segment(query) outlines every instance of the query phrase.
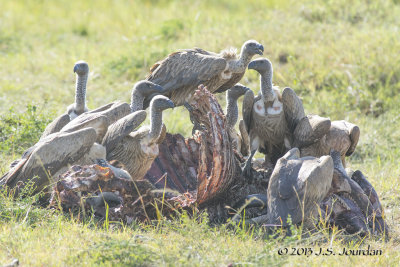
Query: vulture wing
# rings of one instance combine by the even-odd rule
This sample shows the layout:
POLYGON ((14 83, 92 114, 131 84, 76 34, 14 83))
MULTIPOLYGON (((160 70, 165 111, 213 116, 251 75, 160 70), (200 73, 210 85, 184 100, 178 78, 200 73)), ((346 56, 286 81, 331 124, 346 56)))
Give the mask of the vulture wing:
POLYGON ((157 144, 159 144, 163 143, 164 140, 166 136, 167 132, 167 130, 165 124, 162 124, 162 127, 160 135, 158 139, 157 140, 157 144))
POLYGON ((331 127, 331 123, 330 119, 318 116, 319 115, 308 115, 302 118, 297 124, 293 133, 295 142, 293 146, 299 147, 303 147, 308 146, 316 142, 320 139, 326 134, 328 133, 331 127))
POLYGON ((356 146, 357 146, 360 134, 360 130, 358 126, 348 122, 344 122, 348 129, 351 142, 351 145, 346 153, 346 156, 348 156, 352 155, 355 150, 356 146))
POLYGON ((48 125, 46 127, 40 139, 41 140, 47 136, 53 133, 58 132, 66 125, 70 122, 70 116, 66 113, 58 117, 52 122, 48 125))
POLYGON ((248 132, 246 129, 246 127, 243 119, 242 118, 239 122, 239 129, 241 137, 241 154, 244 156, 248 156, 250 153, 250 141, 249 137, 248 132))
POLYGON ((216 55, 212 55, 208 52, 198 48, 195 49, 190 49, 184 50, 170 54, 167 58, 155 64, 151 69, 151 73, 146 79, 160 85, 165 88, 165 94, 177 88, 188 86, 197 86, 211 79, 226 69, 227 63, 225 59, 216 55))
POLYGON ((107 133, 105 135, 103 139, 102 144, 106 149, 107 153, 111 152, 115 148, 118 143, 120 143, 123 138, 128 135, 142 123, 146 118, 147 114, 145 110, 141 110, 130 114, 120 119, 108 127, 107 133))
POLYGON ((245 126, 246 129, 249 134, 250 130, 250 129, 252 121, 252 115, 254 103, 254 94, 252 90, 250 90, 246 92, 243 99, 242 111, 242 115, 245 126))
POLYGON ((109 118, 105 116, 100 113, 83 113, 73 120, 68 124, 62 128, 60 132, 70 132, 68 133, 74 132, 78 130, 90 127, 94 128, 96 130, 97 138, 97 142, 101 142, 103 138, 107 131, 109 124, 109 118))
POLYGON ((118 101, 114 101, 116 102, 113 102, 98 108, 87 113, 89 113, 100 114, 106 116, 109 120, 110 125, 120 119, 126 116, 131 113, 130 105, 124 102, 118 101))
POLYGON ((282 99, 283 107, 286 119, 290 132, 293 132, 296 127, 298 122, 305 116, 304 108, 303 107, 302 102, 300 99, 292 89, 288 87, 285 87, 282 94, 282 99))

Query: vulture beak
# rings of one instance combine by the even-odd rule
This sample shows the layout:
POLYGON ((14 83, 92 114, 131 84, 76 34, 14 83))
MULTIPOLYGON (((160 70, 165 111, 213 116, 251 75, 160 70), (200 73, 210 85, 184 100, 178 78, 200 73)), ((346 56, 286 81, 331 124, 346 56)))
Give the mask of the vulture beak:
POLYGON ((248 69, 252 69, 256 70, 257 61, 251 61, 248 65, 248 69))
POLYGON ((264 49, 263 45, 260 45, 258 48, 256 53, 259 55, 263 55, 264 49))
POLYGON ((154 91, 159 92, 165 91, 163 90, 165 89, 161 86, 157 84, 154 84, 154 88, 153 86, 154 91))
POLYGON ((168 104, 170 108, 174 108, 175 106, 175 104, 170 100, 169 99, 168 104))
POLYGON ((75 65, 73 70, 75 74, 77 72, 78 66, 79 65, 75 65))

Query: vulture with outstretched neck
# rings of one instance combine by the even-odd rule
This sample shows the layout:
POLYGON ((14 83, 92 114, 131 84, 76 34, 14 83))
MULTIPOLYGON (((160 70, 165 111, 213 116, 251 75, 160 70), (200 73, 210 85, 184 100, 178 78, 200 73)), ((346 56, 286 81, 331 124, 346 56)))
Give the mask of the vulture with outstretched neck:
POLYGON ((238 118, 239 111, 238 104, 238 98, 244 95, 250 89, 241 84, 238 84, 228 90, 226 94, 227 107, 226 108, 226 125, 229 131, 227 132, 229 133, 233 148, 240 152, 243 156, 247 156, 249 153, 249 137, 244 125, 244 121, 240 120, 239 124, 239 128, 240 134, 236 132, 235 128, 238 118))
POLYGON ((190 101, 196 90, 200 84, 207 86, 208 90, 213 93, 218 93, 226 91, 240 81, 244 74, 249 63, 254 55, 262 55, 264 50, 263 46, 254 40, 249 40, 243 44, 240 55, 236 55, 236 51, 230 50, 223 51, 219 54, 206 51, 200 48, 188 49, 173 53, 163 60, 155 64, 151 69, 147 79, 165 88, 162 94, 168 97, 174 102, 176 106, 180 106, 190 101))
POLYGON ((89 71, 89 67, 87 63, 83 61, 79 61, 75 64, 74 69, 74 73, 76 73, 77 77, 76 81, 75 102, 75 103, 70 105, 67 109, 67 113, 71 116, 71 120, 75 118, 81 114, 88 111, 88 109, 86 106, 86 88, 88 77, 89 71))
POLYGON ((145 120, 147 112, 143 110, 135 112, 119 120, 109 127, 106 135, 103 140, 102 145, 106 147, 107 153, 107 161, 116 160, 122 163, 134 181, 140 179, 144 176, 151 166, 154 160, 158 155, 158 146, 165 134, 162 122, 162 113, 165 109, 174 108, 173 102, 164 96, 155 96, 150 103, 150 127, 143 126, 134 132, 135 127, 145 120), (136 125, 131 125, 133 120, 136 125))
POLYGON ((272 83, 273 70, 271 62, 266 57, 252 61, 247 68, 253 69, 260 73, 260 85, 261 93, 256 98, 251 90, 246 92, 243 102, 243 119, 250 138, 250 149, 251 153, 244 168, 244 173, 249 177, 251 166, 251 160, 258 148, 266 157, 266 164, 274 164, 290 147, 290 142, 288 138, 288 126, 286 121, 282 96, 278 88, 274 87, 272 83), (285 138, 287 139, 285 144, 285 138))
POLYGON ((41 139, 51 134, 59 131, 67 124, 81 114, 87 111, 86 102, 86 89, 89 72, 89 67, 87 63, 83 61, 79 61, 75 63, 73 71, 76 73, 76 80, 75 99, 75 103, 68 106, 66 113, 58 117, 46 127, 41 137, 41 139))

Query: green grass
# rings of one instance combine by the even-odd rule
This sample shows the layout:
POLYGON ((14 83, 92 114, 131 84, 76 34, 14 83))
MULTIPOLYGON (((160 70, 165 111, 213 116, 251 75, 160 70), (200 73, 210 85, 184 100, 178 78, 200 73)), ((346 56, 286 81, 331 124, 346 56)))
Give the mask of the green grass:
MULTIPOLYGON (((349 158, 350 168, 363 170, 377 191, 385 208, 385 214, 392 231, 393 240, 387 242, 371 239, 363 241, 361 245, 383 250, 383 257, 332 257, 278 256, 277 249, 284 247, 332 247, 336 250, 343 247, 355 248, 361 240, 321 232, 309 239, 299 238, 299 234, 291 238, 268 239, 261 230, 233 229, 226 226, 209 227, 201 214, 200 223, 183 215, 172 221, 163 220, 159 226, 141 225, 108 228, 94 220, 79 222, 67 215, 33 206, 34 198, 12 202, 8 198, 0 197, 0 264, 10 262, 13 257, 18 258, 23 265, 72 265, 76 263, 94 265, 225 265, 232 263, 247 265, 342 265, 346 264, 381 265, 397 265, 400 260, 399 246, 400 194, 400 169, 398 165, 400 138, 399 117, 400 63, 400 2, 387 0, 287 1, 261 0, 183 1, 112 1, 100 0, 94 1, 42 0, 12 1, 0 0, 0 156, 0 175, 6 172, 9 164, 38 139, 46 124, 58 115, 63 113, 74 98, 74 84, 73 63, 80 59, 87 60, 91 70, 88 88, 88 105, 91 109, 117 99, 129 102, 131 88, 136 81, 144 78, 153 63, 179 48, 200 47, 215 52, 230 46, 239 48, 247 39, 255 39, 265 46, 265 56, 272 61, 274 68, 274 83, 282 88, 288 86, 294 89, 303 99, 306 111, 335 119, 346 119, 361 126, 361 139, 354 155, 349 158)), ((166 112, 165 121, 169 131, 188 135, 191 130, 187 113, 179 108, 166 112)), ((258 92, 258 77, 254 71, 248 71, 241 82, 258 92)), ((224 94, 218 97, 224 106, 224 94)))

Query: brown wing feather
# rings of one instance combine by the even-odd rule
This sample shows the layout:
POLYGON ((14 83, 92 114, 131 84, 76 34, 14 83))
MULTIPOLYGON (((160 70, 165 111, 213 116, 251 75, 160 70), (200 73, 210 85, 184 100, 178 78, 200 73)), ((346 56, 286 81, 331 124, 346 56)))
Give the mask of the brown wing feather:
POLYGON ((241 80, 244 75, 245 72, 241 73, 237 73, 233 74, 232 75, 231 79, 230 79, 224 84, 218 88, 219 89, 213 92, 215 93, 220 93, 224 92, 229 89, 236 85, 241 80))
POLYGON ((48 125, 46 127, 43 133, 42 132, 41 140, 47 136, 53 133, 58 132, 66 125, 70 122, 70 116, 67 114, 63 114, 55 119, 55 120, 48 125))
POLYGON ((350 137, 351 143, 351 145, 346 153, 346 156, 348 156, 352 155, 355 150, 356 146, 357 146, 360 134, 360 130, 358 126, 350 123, 351 127, 349 130, 350 137))
POLYGON ((162 127, 160 135, 157 141, 157 144, 161 144, 164 140, 166 136, 167 132, 165 124, 162 124, 162 127))
POLYGON ((108 154, 116 147, 118 143, 120 143, 122 139, 128 135, 142 123, 146 118, 147 113, 143 109, 130 114, 120 119, 109 126, 107 132, 104 137, 102 141, 102 145, 106 148, 108 154))
POLYGON ((328 133, 331 127, 331 123, 330 119, 322 117, 315 115, 309 115, 302 118, 297 124, 295 129, 293 133, 295 142, 294 145, 301 148, 312 144, 316 142, 321 139, 324 135, 328 133))
POLYGON ((249 155, 250 145, 250 141, 249 137, 248 132, 246 129, 245 123, 244 122, 242 118, 239 123, 239 127, 241 138, 241 153, 243 156, 247 156, 249 155))
POLYGON ((252 90, 250 90, 246 92, 243 99, 242 110, 242 115, 245 126, 246 129, 249 134, 250 131, 251 124, 252 118, 252 113, 254 102, 254 94, 252 90))
POLYGON ((305 116, 304 108, 303 107, 302 102, 300 99, 292 89, 288 87, 287 87, 283 89, 282 97, 283 109, 284 109, 286 120, 287 121, 290 132, 294 131, 296 127, 298 122, 305 116))

